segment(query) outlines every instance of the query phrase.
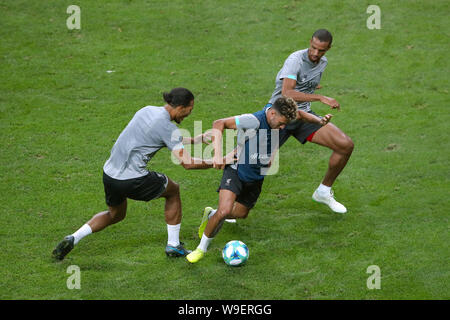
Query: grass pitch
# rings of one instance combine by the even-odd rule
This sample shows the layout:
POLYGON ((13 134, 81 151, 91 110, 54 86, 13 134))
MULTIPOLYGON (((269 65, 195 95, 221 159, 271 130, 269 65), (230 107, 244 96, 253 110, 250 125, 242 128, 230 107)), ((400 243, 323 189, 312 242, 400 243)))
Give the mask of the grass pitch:
MULTIPOLYGON (((314 1, 110 1, 101 4, 95 1, 0 1, 0 8, 0 149, 0 244, 0 299, 449 299, 449 287, 449 114, 445 108, 449 101, 448 61, 449 1, 377 1, 381 9, 381 30, 369 30, 366 26, 368 1, 328 1, 319 5, 314 1), (336 196, 349 210, 343 217, 312 201, 310 197, 325 173, 330 151, 312 144, 300 145, 292 139, 281 149, 279 173, 266 179, 259 202, 246 220, 226 225, 213 242, 205 259, 193 266, 180 259, 167 259, 164 252, 167 234, 163 214, 163 199, 146 203, 129 201, 128 216, 123 222, 82 240, 62 263, 51 262, 50 255, 56 243, 105 208, 101 169, 118 135, 138 109, 146 105, 163 105, 162 92, 178 86, 188 87, 197 96, 194 111, 180 126, 192 132, 194 121, 202 121, 205 131, 215 119, 259 110, 268 102, 278 70, 290 52, 306 48, 312 33, 319 28, 328 28, 334 35, 333 47, 327 54, 329 64, 323 76, 321 93, 338 99, 343 109, 331 120, 355 141, 355 152, 334 187, 336 196), (243 268, 227 268, 220 256, 221 248, 231 239, 243 240, 250 249, 250 259, 243 268), (81 30, 68 30, 66 8, 73 3, 81 7, 81 30), (368 290, 366 269, 373 264, 381 269, 381 289, 368 290), (70 265, 78 265, 81 271, 81 289, 69 290, 66 285, 70 265)), ((165 173, 181 185, 183 207, 182 240, 192 249, 198 245, 197 229, 204 206, 216 206, 220 170, 187 171, 170 163, 168 150, 161 150, 151 163, 151 168, 165 173)), ((321 115, 329 112, 328 106, 313 102, 313 109, 321 115)))

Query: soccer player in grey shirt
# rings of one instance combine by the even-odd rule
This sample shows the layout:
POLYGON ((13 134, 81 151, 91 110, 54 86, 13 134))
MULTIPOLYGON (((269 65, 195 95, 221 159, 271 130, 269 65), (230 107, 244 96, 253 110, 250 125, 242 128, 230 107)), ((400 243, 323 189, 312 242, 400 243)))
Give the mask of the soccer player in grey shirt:
MULTIPOLYGON (((100 231, 108 226, 119 222, 125 218, 127 209, 127 198, 143 201, 149 201, 161 197, 165 198, 165 218, 167 225, 168 239, 165 251, 168 256, 178 257, 187 255, 190 251, 185 249, 179 238, 182 215, 182 209, 179 189, 179 185, 163 174, 147 170, 147 164, 158 150, 164 147, 170 149, 175 157, 185 169, 200 169, 213 168, 212 159, 207 160, 191 158, 190 154, 184 148, 183 143, 197 143, 209 140, 205 133, 194 138, 183 138, 178 128, 172 121, 179 123, 192 112, 194 105, 194 95, 186 88, 175 88, 169 93, 164 93, 164 99, 166 103, 163 107, 151 106, 144 107, 137 112, 119 136, 112 149, 110 157, 103 166, 103 179, 105 194, 105 198, 108 209, 93 216, 90 220, 74 233, 65 237, 56 247, 53 252, 53 257, 58 260, 62 260, 82 238, 94 232, 100 231)), ((228 161, 226 156, 223 161, 228 161)))
MULTIPOLYGON (((309 48, 292 53, 286 60, 276 78, 276 87, 269 102, 269 106, 279 97, 283 95, 294 99, 297 103, 300 110, 316 115, 311 109, 311 102, 318 101, 329 106, 333 109, 340 110, 340 104, 333 98, 314 93, 319 86, 323 71, 327 65, 325 54, 330 48, 332 43, 332 35, 325 28, 315 31, 311 39, 309 48)), ((312 196, 313 200, 328 205, 334 212, 343 213, 347 212, 345 206, 335 200, 331 188, 336 179, 346 165, 352 153, 354 145, 351 139, 334 124, 329 123, 323 127, 313 123, 308 123, 301 120, 296 120, 280 132, 280 147, 290 136, 294 136, 302 145, 308 141, 330 148, 333 152, 329 160, 328 169, 321 183, 312 196)))

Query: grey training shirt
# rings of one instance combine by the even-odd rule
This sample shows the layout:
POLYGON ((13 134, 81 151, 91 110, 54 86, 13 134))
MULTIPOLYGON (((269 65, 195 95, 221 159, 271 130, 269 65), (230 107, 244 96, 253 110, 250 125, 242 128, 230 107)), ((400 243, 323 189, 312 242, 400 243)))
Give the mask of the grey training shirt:
POLYGON ((182 136, 177 126, 171 122, 169 113, 164 107, 146 106, 138 111, 119 136, 112 149, 110 157, 106 162, 103 169, 106 174, 114 179, 123 180, 141 177, 148 174, 147 164, 157 151, 166 146, 171 150, 183 148, 182 141, 182 136))
MULTIPOLYGON (((283 66, 277 75, 275 82, 275 89, 269 102, 273 104, 276 100, 278 98, 282 96, 282 86, 284 77, 296 80, 295 90, 304 93, 313 94, 317 86, 320 82, 322 74, 327 64, 327 60, 324 55, 317 64, 310 61, 308 57, 308 49, 303 50, 300 50, 293 53, 286 59, 283 66)), ((306 111, 310 111, 311 102, 297 102, 299 109, 306 111)))

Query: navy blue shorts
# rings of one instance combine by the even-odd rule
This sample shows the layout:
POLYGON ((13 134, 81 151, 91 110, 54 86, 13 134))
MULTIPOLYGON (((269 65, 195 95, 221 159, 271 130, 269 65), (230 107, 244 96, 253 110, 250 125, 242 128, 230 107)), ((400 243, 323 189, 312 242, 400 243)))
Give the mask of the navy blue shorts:
POLYGON ((217 191, 223 189, 231 191, 237 195, 235 202, 240 203, 250 209, 254 207, 261 192, 263 183, 264 180, 260 180, 251 182, 247 182, 240 180, 236 169, 234 169, 228 164, 224 169, 222 179, 219 187, 217 191))

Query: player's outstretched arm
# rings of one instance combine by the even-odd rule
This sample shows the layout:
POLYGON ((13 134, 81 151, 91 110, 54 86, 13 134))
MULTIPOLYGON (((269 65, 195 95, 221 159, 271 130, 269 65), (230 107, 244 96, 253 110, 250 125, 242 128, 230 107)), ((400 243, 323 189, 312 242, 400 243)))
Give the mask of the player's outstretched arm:
POLYGON ((332 116, 331 114, 328 114, 320 118, 309 113, 301 110, 298 110, 297 113, 297 120, 300 120, 312 123, 315 123, 320 125, 323 126, 325 125, 331 120, 332 116))
POLYGON ((206 131, 202 134, 198 135, 194 137, 183 137, 183 141, 181 142, 185 145, 190 144, 197 144, 202 143, 209 144, 211 143, 212 131, 211 129, 206 131))
POLYGON ((340 104, 333 98, 321 95, 315 94, 311 94, 300 92, 295 90, 296 80, 288 78, 284 78, 282 88, 282 95, 289 97, 293 99, 297 102, 313 102, 318 101, 324 104, 329 105, 332 109, 336 109, 340 110, 340 104))
POLYGON ((321 96, 320 102, 322 102, 322 103, 330 106, 332 110, 333 109, 338 109, 336 110, 340 111, 340 104, 333 98, 332 98, 325 96, 321 96))
MULTIPOLYGON (((171 151, 174 157, 178 163, 188 170, 195 169, 207 169, 213 167, 213 159, 203 159, 191 157, 188 151, 182 148, 183 149, 178 149, 171 151)), ((234 162, 234 158, 236 153, 235 150, 226 155, 221 161, 226 164, 230 164, 234 162)))
POLYGON ((315 94, 311 94, 300 92, 296 90, 295 89, 296 84, 296 80, 288 78, 284 78, 283 80, 282 91, 282 95, 293 99, 297 102, 308 102, 321 101, 321 95, 315 94))
POLYGON ((193 169, 205 169, 212 168, 213 166, 212 159, 204 159, 194 158, 183 148, 180 149, 172 150, 172 154, 174 157, 179 163, 181 165, 186 169, 188 170, 193 169))

